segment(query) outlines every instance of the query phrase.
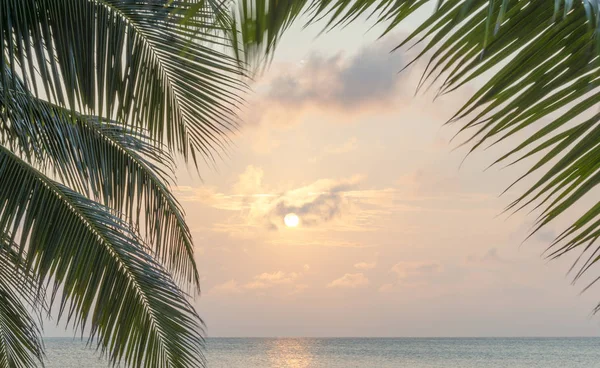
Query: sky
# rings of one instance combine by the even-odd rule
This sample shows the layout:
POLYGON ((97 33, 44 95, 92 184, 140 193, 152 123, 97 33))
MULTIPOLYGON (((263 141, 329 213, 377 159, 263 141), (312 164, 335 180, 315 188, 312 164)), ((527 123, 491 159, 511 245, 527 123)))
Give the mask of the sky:
MULTIPOLYGON (((414 94, 423 66, 422 62, 398 74, 415 51, 389 52, 414 24, 409 23, 379 41, 377 29, 366 32, 368 25, 360 22, 346 29, 317 36, 320 29, 295 27, 286 34, 268 70, 257 78, 240 117, 243 122, 226 156, 213 167, 201 167, 202 180, 181 167, 174 192, 184 208, 195 243, 196 257, 201 274, 202 295, 193 302, 206 323, 208 336, 547 336, 585 336, 598 334, 599 319, 590 314, 598 299, 595 289, 580 295, 584 282, 573 286, 567 273, 572 258, 549 262, 541 257, 545 247, 572 217, 566 217, 522 243, 535 220, 535 214, 502 215, 502 211, 528 183, 499 195, 527 166, 485 169, 509 144, 474 153, 461 165, 467 151, 459 147, 460 138, 450 142, 458 127, 442 125, 475 89, 475 84, 433 101, 434 92, 414 94), (285 226, 283 218, 290 213, 298 214, 300 225, 294 228, 285 226)), ((46 335, 62 334, 60 329, 46 327, 46 335)))
POLYGON ((359 24, 317 37, 320 29, 294 27, 284 38, 269 69, 258 78, 241 117, 243 125, 224 161, 202 171, 202 182, 182 170, 175 193, 184 206, 194 239, 202 280, 202 295, 194 302, 207 325, 208 336, 578 336, 597 335, 599 319, 590 314, 598 299, 594 289, 580 295, 584 282, 572 286, 567 271, 573 259, 548 262, 541 256, 546 246, 573 217, 566 217, 524 242, 536 214, 518 213, 509 217, 501 213, 528 183, 499 196, 527 167, 485 169, 509 144, 473 154, 461 165, 467 151, 459 148, 460 138, 451 142, 457 127, 442 125, 476 88, 474 84, 433 102, 434 92, 414 94, 423 63, 397 74, 415 52, 402 50, 389 54, 413 24, 409 24, 379 41, 377 29, 366 33, 367 24, 359 24), (283 218, 290 213, 298 214, 300 225, 294 228, 286 227, 283 218))

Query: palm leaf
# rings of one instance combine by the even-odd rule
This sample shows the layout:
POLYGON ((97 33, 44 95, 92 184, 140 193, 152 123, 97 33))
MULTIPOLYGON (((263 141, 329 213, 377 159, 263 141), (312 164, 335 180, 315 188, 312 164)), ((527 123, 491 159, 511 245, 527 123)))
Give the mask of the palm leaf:
POLYGON ((230 27, 226 31, 231 41, 236 58, 243 67, 259 67, 268 64, 268 56, 272 54, 282 34, 302 12, 308 2, 307 0, 296 0, 250 1, 240 0, 231 8, 230 21, 225 25, 230 27))
POLYGON ((109 209, 50 179, 5 148, 0 146, 0 232, 16 234, 10 239, 17 242, 25 256, 26 268, 53 285, 51 306, 58 299, 59 319, 64 318, 83 332, 89 331, 90 341, 96 341, 101 351, 106 354, 112 363, 136 366, 167 367, 195 367, 204 365, 201 349, 203 345, 202 322, 171 277, 152 256, 149 248, 135 234, 129 224, 112 214, 109 209), (57 299, 59 287, 63 290, 57 299))
POLYGON ((220 17, 221 4, 213 0, 21 0, 17 1, 4 1, 0 7, 0 40, 5 48, 0 62, 0 70, 10 69, 12 73, 2 76, 0 82, 6 91, 16 84, 14 77, 22 78, 26 89, 38 97, 80 113, 118 122, 130 128, 144 128, 155 140, 164 141, 172 149, 196 159, 196 151, 206 159, 213 160, 215 150, 223 150, 227 142, 227 134, 235 129, 235 109, 240 100, 238 93, 245 88, 237 77, 241 72, 235 60, 214 47, 225 42, 219 34, 223 32, 215 18, 220 17), (189 15, 191 9, 198 10, 189 15))
POLYGON ((0 367, 36 367, 38 362, 43 365, 43 343, 40 328, 40 316, 34 317, 30 311, 38 312, 44 306, 39 297, 38 281, 34 274, 24 269, 25 262, 19 254, 14 243, 10 243, 8 238, 4 237, 1 242, 2 246, 0 252, 0 367))
POLYGON ((138 227, 143 227, 159 259, 188 282, 199 285, 198 273, 193 257, 193 244, 181 207, 168 188, 171 178, 173 163, 171 158, 160 145, 139 133, 133 133, 116 122, 100 121, 97 117, 80 115, 29 95, 22 87, 0 94, 0 106, 3 110, 4 129, 0 129, 0 135, 5 145, 10 146, 13 152, 19 152, 29 162, 56 176, 64 183, 124 214, 138 227))

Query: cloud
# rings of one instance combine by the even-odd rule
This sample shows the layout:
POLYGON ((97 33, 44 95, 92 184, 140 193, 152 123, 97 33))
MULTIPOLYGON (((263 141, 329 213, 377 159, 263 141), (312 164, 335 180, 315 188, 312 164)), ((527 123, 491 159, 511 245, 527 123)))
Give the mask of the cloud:
MULTIPOLYGON (((210 229, 240 239, 250 239, 267 236, 267 232, 285 229, 283 218, 290 213, 294 213, 300 217, 300 229, 313 230, 324 230, 340 232, 356 232, 375 231, 386 226, 385 221, 395 213, 404 212, 441 211, 452 212, 464 210, 447 204, 442 207, 438 202, 443 199, 450 201, 482 201, 482 196, 457 193, 433 194, 406 193, 408 186, 398 183, 398 187, 364 188, 365 178, 357 175, 351 177, 331 179, 320 179, 300 187, 271 187, 265 183, 266 172, 260 167, 249 165, 238 177, 228 193, 220 192, 213 188, 207 187, 196 188, 181 186, 175 189, 177 197, 184 202, 200 202, 217 209, 235 212, 234 214, 211 225, 210 229)), ((317 241, 325 246, 358 247, 369 247, 373 245, 337 239, 328 235, 326 239, 317 241)), ((270 239, 276 242, 285 242, 290 241, 304 245, 316 244, 315 238, 288 237, 287 239, 270 239)), ((422 178, 422 174, 416 173, 415 177, 422 178)))
POLYGON ((483 261, 492 262, 498 262, 502 263, 506 262, 506 260, 499 256, 497 248, 491 248, 482 258, 483 261))
POLYGON ((290 273, 286 273, 281 271, 278 271, 273 273, 263 273, 254 277, 254 279, 261 282, 265 282, 271 284, 280 284, 291 283, 299 277, 299 274, 294 272, 290 273))
POLYGON ((369 282, 368 278, 362 273, 358 273, 352 274, 346 273, 345 275, 331 282, 326 286, 329 288, 357 288, 367 286, 369 282))
MULTIPOLYGON (((272 198, 263 209, 262 217, 269 229, 280 229, 283 225, 283 217, 289 213, 294 213, 299 216, 301 221, 300 226, 310 228, 332 222, 342 231, 368 231, 377 226, 377 221, 369 221, 370 217, 382 215, 381 213, 373 210, 373 206, 381 206, 391 202, 393 190, 385 189, 360 189, 363 179, 360 175, 348 178, 338 179, 321 179, 305 186, 283 192, 277 198, 272 198), (344 216, 343 223, 335 220, 344 216)), ((259 215, 258 210, 254 215, 259 215)))
POLYGON ((302 273, 277 271, 271 273, 265 272, 254 276, 251 281, 241 284, 234 280, 230 280, 224 283, 215 286, 209 290, 209 294, 239 294, 246 291, 254 291, 271 289, 277 286, 281 286, 285 285, 287 289, 291 289, 291 293, 298 293, 306 289, 309 286, 302 284, 294 284, 302 278, 302 273))
POLYGON ((245 288, 243 289, 254 290, 270 289, 273 285, 260 281, 252 281, 242 286, 245 288))
MULTIPOLYGON (((335 180, 327 179, 319 180, 308 185, 276 194, 255 194, 250 198, 246 198, 245 214, 249 223, 257 225, 262 224, 266 229, 275 230, 283 227, 283 218, 290 213, 294 213, 300 217, 300 227, 314 227, 331 221, 341 216, 351 208, 351 203, 344 193, 356 189, 360 180, 359 176, 354 178, 335 180)), ((258 182, 257 178, 253 177, 252 185, 258 182)))
MULTIPOLYGON (((407 85, 405 74, 398 74, 404 64, 404 55, 399 52, 390 52, 398 43, 399 37, 390 36, 385 39, 362 48, 353 54, 338 53, 334 55, 327 55, 312 53, 298 64, 280 63, 272 66, 268 75, 254 85, 257 94, 249 104, 250 108, 243 112, 242 120, 250 124, 259 125, 267 121, 271 127, 287 128, 308 112, 315 110, 338 113, 353 117, 357 114, 377 109, 378 113, 392 111, 391 107, 402 105, 401 97, 404 93, 408 98, 414 91, 413 86, 405 93, 401 86, 407 85)), ((264 147, 256 147, 261 151, 265 151, 264 147)))
POLYGON ((370 270, 376 267, 376 262, 371 262, 369 263, 365 262, 362 262, 354 264, 354 268, 361 270, 370 270))
POLYGON ((289 213, 294 213, 300 217, 302 226, 315 226, 341 216, 343 211, 349 205, 343 194, 344 186, 337 186, 331 188, 327 191, 316 195, 312 198, 306 198, 302 204, 295 200, 289 199, 284 196, 278 200, 270 210, 268 215, 271 219, 272 226, 276 228, 278 224, 285 215, 289 213))
MULTIPOLYGON (((401 204, 397 206, 392 199, 397 192, 392 188, 376 189, 365 189, 361 188, 364 177, 358 176, 336 179, 320 179, 308 184, 291 189, 281 191, 264 184, 265 171, 261 168, 249 164, 238 177, 237 181, 232 185, 229 193, 223 193, 209 187, 196 188, 181 186, 175 189, 176 196, 184 202, 199 202, 217 209, 238 212, 225 220, 211 226, 213 231, 228 233, 237 238, 251 238, 257 235, 256 229, 275 230, 284 228, 283 218, 289 213, 294 213, 300 217, 300 228, 314 228, 331 223, 330 230, 335 226, 338 231, 371 231, 382 225, 375 218, 389 215, 389 211, 401 209, 408 206, 401 204), (344 216, 344 221, 336 221, 344 216)), ((346 246, 358 247, 370 246, 346 241, 342 244, 338 241, 331 246, 346 246)))
POLYGON ((485 265, 495 264, 510 263, 510 260, 500 256, 499 252, 497 248, 490 248, 486 253, 481 256, 474 256, 472 255, 467 257, 467 262, 473 264, 487 264, 485 265))
POLYGON ((233 185, 233 189, 234 193, 239 194, 253 194, 260 193, 262 186, 262 181, 264 174, 264 169, 250 165, 246 167, 244 172, 238 176, 238 181, 233 185))
POLYGON ((398 52, 390 53, 395 41, 375 43, 361 49, 355 54, 348 57, 340 53, 329 57, 313 54, 303 61, 298 68, 282 73, 271 80, 267 94, 269 101, 278 103, 285 106, 300 106, 310 104, 329 108, 334 107, 345 109, 355 110, 367 105, 375 105, 379 106, 388 104, 395 99, 396 91, 402 79, 397 73, 401 68, 403 63, 403 56, 398 52))
MULTIPOLYGON (((288 273, 281 271, 270 273, 263 273, 255 276, 252 281, 247 283, 241 287, 248 290, 254 290, 269 289, 278 285, 288 285, 292 284, 300 278, 301 274, 294 272, 288 273)), ((296 288, 294 285, 294 291, 296 288)))
POLYGON ((408 279, 418 279, 435 274, 440 273, 443 269, 440 263, 436 262, 398 262, 392 267, 390 271, 396 274, 396 275, 399 280, 408 279))

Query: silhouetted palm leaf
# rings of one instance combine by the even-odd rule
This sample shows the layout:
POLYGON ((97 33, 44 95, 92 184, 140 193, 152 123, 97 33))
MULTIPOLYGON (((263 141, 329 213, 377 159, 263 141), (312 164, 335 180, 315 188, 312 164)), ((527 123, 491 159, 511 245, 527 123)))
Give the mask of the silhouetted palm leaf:
POLYGON ((62 182, 126 215, 135 226, 144 228, 157 255, 171 270, 184 277, 186 281, 198 285, 198 276, 193 257, 193 244, 179 204, 168 188, 174 163, 164 148, 141 133, 132 132, 116 122, 102 121, 96 116, 84 116, 28 95, 26 90, 20 88, 0 95, 0 105, 6 109, 4 118, 6 129, 0 132, 3 142, 31 163, 60 178, 62 182))
MULTIPOLYGON (((18 1, 4 1, 0 11, 0 24, 6 56, 0 60, 0 71, 7 66, 24 81, 26 88, 37 96, 80 113, 116 121, 128 127, 141 127, 150 132, 151 136, 186 155, 198 151, 208 158, 213 158, 213 149, 223 149, 227 134, 235 128, 234 117, 235 104, 240 100, 236 93, 243 86, 236 77, 240 72, 235 60, 211 46, 224 43, 215 16, 221 7, 217 1, 145 0, 22 0, 18 1)), ((1 84, 7 89, 14 83, 10 74, 2 76, 1 84)))
POLYGON ((137 237, 128 224, 110 213, 108 208, 92 201, 43 175, 4 147, 0 147, 0 200, 3 210, 0 214, 0 230, 4 233, 20 233, 14 238, 26 254, 26 264, 43 281, 53 282, 54 296, 61 286, 59 319, 62 314, 78 328, 90 327, 90 339, 96 339, 102 351, 106 351, 111 361, 116 363, 122 361, 131 365, 187 367, 198 366, 203 363, 200 347, 203 343, 201 321, 171 277, 149 254, 150 249, 137 237))
POLYGON ((2 237, 0 241, 0 361, 1 367, 34 367, 39 363, 43 363, 43 343, 39 326, 40 316, 34 317, 30 311, 38 312, 45 306, 39 298, 38 281, 35 274, 25 268, 25 262, 18 252, 16 244, 10 242, 9 237, 2 237))
POLYGON ((0 314, 0 366, 33 366, 42 355, 37 322, 31 318, 21 299, 32 289, 32 298, 41 303, 48 295, 50 305, 57 304, 59 317, 88 334, 114 365, 158 367, 202 367, 203 323, 176 282, 199 289, 199 277, 194 259, 192 239, 180 206, 170 191, 176 155, 196 162, 199 157, 210 162, 226 148, 229 134, 236 129, 235 113, 245 87, 239 78, 244 72, 231 54, 229 41, 224 37, 231 24, 222 2, 215 0, 7 0, 0 3, 0 41, 4 50, 0 59, 0 237, 17 248, 22 261, 0 268, 0 297, 4 301, 0 314), (2 281, 18 270, 31 275, 20 289, 6 288, 2 281), (2 329, 6 323, 18 329, 9 333, 2 329))

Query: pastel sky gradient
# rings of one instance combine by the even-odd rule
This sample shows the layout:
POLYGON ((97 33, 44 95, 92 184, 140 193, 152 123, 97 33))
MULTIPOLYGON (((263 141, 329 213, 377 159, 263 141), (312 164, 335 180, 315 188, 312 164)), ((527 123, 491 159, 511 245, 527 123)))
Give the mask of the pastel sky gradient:
POLYGON ((522 243, 536 216, 521 212, 509 218, 501 213, 523 186, 498 197, 525 167, 484 170, 506 145, 471 155, 460 168, 466 150, 456 148, 461 139, 449 143, 457 127, 441 127, 473 89, 466 88, 432 102, 435 93, 413 95, 423 66, 419 64, 400 74, 396 74, 411 56, 404 51, 388 53, 403 36, 397 33, 376 41, 377 29, 366 33, 364 23, 317 37, 318 26, 302 31, 297 26, 284 39, 269 70, 253 85, 254 91, 243 114, 244 124, 225 161, 203 172, 203 183, 182 172, 176 194, 185 207, 196 244, 204 294, 195 303, 207 323, 209 336, 528 336, 597 335, 599 318, 589 315, 596 302, 594 290, 579 296, 583 283, 571 287, 567 271, 572 258, 548 263, 540 255, 569 217, 522 243), (282 218, 292 211, 301 217, 300 228, 285 228, 282 218))
POLYGON ((599 298, 594 289, 579 296, 584 283, 571 286, 567 272, 572 258, 549 263, 540 256, 549 242, 570 218, 559 221, 522 244, 536 216, 525 211, 509 217, 500 213, 524 186, 498 196, 526 167, 485 169, 507 146, 493 147, 470 156, 461 167, 466 151, 458 147, 460 139, 450 142, 458 127, 442 125, 468 96, 474 85, 433 101, 435 91, 413 95, 424 64, 419 64, 397 75, 413 53, 402 50, 389 54, 411 24, 377 41, 378 32, 359 22, 348 28, 316 37, 320 29, 295 27, 284 38, 268 71, 259 78, 242 114, 244 122, 226 157, 214 167, 201 167, 202 181, 181 168, 175 193, 184 207, 193 236, 202 280, 202 296, 194 301, 210 336, 563 336, 597 335, 600 320, 590 314, 599 298), (302 219, 298 228, 285 228, 283 217, 292 211, 302 219))

